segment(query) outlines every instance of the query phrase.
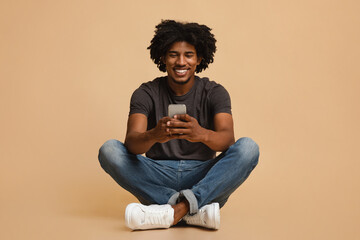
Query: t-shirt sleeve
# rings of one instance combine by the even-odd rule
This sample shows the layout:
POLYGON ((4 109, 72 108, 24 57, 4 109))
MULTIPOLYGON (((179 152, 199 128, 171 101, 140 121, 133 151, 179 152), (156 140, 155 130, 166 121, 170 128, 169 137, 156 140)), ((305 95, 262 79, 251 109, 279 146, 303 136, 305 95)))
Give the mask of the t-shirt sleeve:
POLYGON ((230 96, 228 92, 223 86, 219 85, 215 87, 214 87, 211 92, 209 97, 210 97, 211 108, 212 110, 213 115, 217 114, 218 113, 227 113, 232 114, 231 109, 231 101, 230 96))
POLYGON ((152 100, 150 96, 147 91, 143 88, 140 87, 133 92, 130 102, 130 106, 129 115, 136 113, 141 113, 147 116, 149 116, 150 113, 153 107, 152 100))

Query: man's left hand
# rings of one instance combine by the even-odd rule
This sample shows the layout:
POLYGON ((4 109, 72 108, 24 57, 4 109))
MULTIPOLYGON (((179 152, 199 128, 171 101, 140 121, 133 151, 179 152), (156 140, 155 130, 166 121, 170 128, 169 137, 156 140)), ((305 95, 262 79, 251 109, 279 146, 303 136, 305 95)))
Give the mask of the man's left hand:
POLYGON ((202 142, 206 139, 206 135, 207 131, 205 128, 201 127, 196 119, 192 117, 187 114, 183 114, 179 115, 175 115, 173 120, 167 122, 167 125, 169 133, 175 137, 173 138, 180 139, 185 139, 191 142, 202 142))

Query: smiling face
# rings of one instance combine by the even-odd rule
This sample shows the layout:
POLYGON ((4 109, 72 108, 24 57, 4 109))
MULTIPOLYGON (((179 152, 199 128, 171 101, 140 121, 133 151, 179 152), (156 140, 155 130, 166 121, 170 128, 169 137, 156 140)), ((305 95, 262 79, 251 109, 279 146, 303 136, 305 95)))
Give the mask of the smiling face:
POLYGON ((184 85, 188 83, 193 83, 195 74, 196 67, 200 64, 201 60, 197 55, 196 50, 194 46, 186 42, 175 42, 171 46, 167 52, 163 61, 166 66, 166 70, 168 74, 168 80, 173 83, 180 85, 184 85))

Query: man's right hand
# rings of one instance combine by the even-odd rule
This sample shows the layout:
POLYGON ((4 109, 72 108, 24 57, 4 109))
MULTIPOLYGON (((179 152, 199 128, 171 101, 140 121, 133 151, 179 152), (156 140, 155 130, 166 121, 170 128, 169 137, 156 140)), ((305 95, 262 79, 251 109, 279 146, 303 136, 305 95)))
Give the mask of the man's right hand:
POLYGON ((128 149, 128 150, 134 154, 141 154, 146 152, 156 143, 164 143, 170 140, 179 138, 178 136, 170 133, 170 128, 167 124, 168 122, 181 121, 167 116, 160 119, 155 127, 147 131, 147 118, 144 114, 136 113, 129 116, 127 132, 125 140, 125 145, 128 149))
POLYGON ((154 128, 149 131, 150 134, 156 142, 163 143, 175 138, 171 135, 171 134, 167 125, 168 122, 175 119, 169 118, 171 117, 166 116, 159 120, 157 124, 154 128))

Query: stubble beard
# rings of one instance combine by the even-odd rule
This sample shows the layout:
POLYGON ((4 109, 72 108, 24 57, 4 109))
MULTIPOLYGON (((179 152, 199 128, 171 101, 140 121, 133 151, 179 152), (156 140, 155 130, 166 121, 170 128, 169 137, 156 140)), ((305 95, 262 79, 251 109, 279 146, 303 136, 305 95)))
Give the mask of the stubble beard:
POLYGON ((170 80, 174 83, 180 85, 184 85, 188 83, 191 79, 191 77, 190 77, 185 81, 176 81, 174 78, 170 76, 170 80))

